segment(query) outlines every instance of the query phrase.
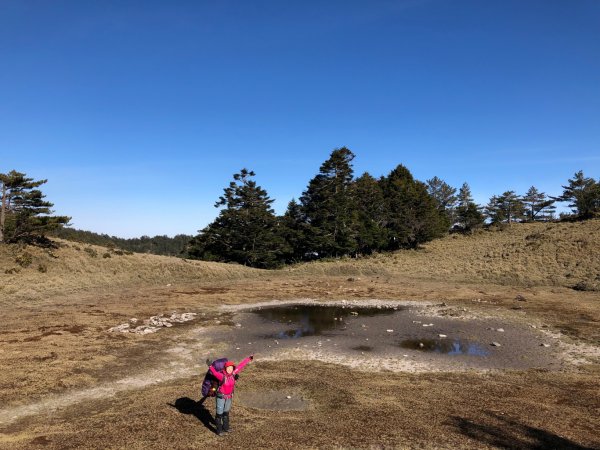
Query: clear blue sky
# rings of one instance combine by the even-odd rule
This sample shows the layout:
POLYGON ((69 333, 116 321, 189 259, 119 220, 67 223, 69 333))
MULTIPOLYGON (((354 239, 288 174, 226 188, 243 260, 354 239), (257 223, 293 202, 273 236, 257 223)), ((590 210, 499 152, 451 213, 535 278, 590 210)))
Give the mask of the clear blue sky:
POLYGON ((74 227, 126 237, 160 234, 194 233, 217 216, 213 204, 236 171, 245 166, 257 172, 257 181, 276 199, 275 208, 281 214, 290 198, 299 196, 333 148, 347 146, 356 153, 355 170, 381 176, 402 162, 422 181, 437 175, 456 187, 467 180, 478 202, 485 203, 491 195, 511 189, 522 193, 532 184, 552 195, 579 169, 597 178, 600 172, 600 0, 548 0, 244 1, 127 1, 1 0, 0 11, 0 172, 16 169, 37 178, 49 178, 45 190, 57 213, 71 215, 74 227))

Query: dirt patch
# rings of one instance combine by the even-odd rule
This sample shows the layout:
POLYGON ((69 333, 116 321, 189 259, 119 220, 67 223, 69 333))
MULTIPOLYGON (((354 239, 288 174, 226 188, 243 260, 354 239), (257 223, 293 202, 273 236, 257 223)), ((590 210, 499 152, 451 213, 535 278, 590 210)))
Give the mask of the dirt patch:
POLYGON ((301 393, 296 392, 293 390, 285 390, 275 391, 271 390, 251 391, 247 391, 241 390, 236 396, 236 402, 240 405, 249 408, 278 411, 301 411, 308 408, 308 402, 301 393))

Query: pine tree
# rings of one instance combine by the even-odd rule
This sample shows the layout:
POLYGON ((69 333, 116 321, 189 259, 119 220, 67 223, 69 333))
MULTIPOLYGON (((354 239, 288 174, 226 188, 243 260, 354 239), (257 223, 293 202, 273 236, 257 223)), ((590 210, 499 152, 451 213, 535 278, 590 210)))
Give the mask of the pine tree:
POLYGON ((302 211, 301 205, 293 198, 289 203, 286 211, 283 216, 278 218, 280 226, 279 228, 280 234, 287 244, 286 251, 283 255, 284 260, 288 263, 293 263, 298 262, 304 259, 310 259, 310 255, 311 249, 315 247, 309 240, 311 235, 310 231, 310 227, 302 211))
POLYGON ((527 219, 531 221, 542 220, 547 220, 551 218, 556 208, 554 205, 555 200, 548 198, 545 193, 539 191, 532 185, 522 199, 522 200, 526 209, 526 213, 527 219))
POLYGON ((357 253, 362 254, 369 254, 385 247, 387 242, 387 232, 385 228, 386 218, 385 202, 382 189, 377 180, 368 173, 364 173, 363 175, 356 179, 352 186, 352 195, 355 201, 357 213, 356 229, 357 243, 357 253))
POLYGON ((600 209, 600 182, 597 182, 592 178, 584 176, 583 171, 579 170, 573 178, 568 180, 569 184, 561 187, 564 189, 562 196, 553 199, 563 202, 570 202, 568 205, 578 217, 584 219, 593 217, 600 209))
POLYGON ((525 209, 522 199, 513 191, 507 191, 499 196, 494 195, 490 199, 490 201, 486 207, 486 213, 491 220, 492 223, 498 223, 507 222, 509 225, 516 220, 521 219, 525 216, 525 209))
POLYGON ((356 156, 348 149, 344 147, 332 152, 329 158, 321 165, 319 174, 312 179, 300 199, 304 218, 310 226, 310 231, 307 235, 307 240, 314 246, 308 251, 318 253, 319 257, 340 256, 350 254, 356 247, 355 225, 356 217, 356 212, 350 190, 353 177, 352 159, 356 156))
POLYGON ((34 241, 49 232, 63 225, 67 225, 71 217, 61 216, 52 216, 52 210, 53 204, 44 200, 45 196, 38 188, 48 180, 41 180, 35 181, 22 173, 13 170, 6 174, 0 174, 0 242, 34 241))
POLYGON ((484 222, 484 218, 480 207, 474 202, 469 185, 465 182, 461 187, 457 198, 456 217, 458 228, 464 232, 470 232, 475 229, 482 226, 484 222))
POLYGON ((436 176, 432 177, 434 178, 427 180, 427 186, 429 194, 434 198, 437 204, 438 210, 446 214, 451 224, 455 222, 455 211, 458 198, 456 195, 457 189, 450 186, 444 181, 436 176))
POLYGON ((448 230, 449 224, 448 220, 444 214, 439 212, 435 201, 428 193, 425 184, 414 179, 409 170, 404 165, 398 165, 388 176, 381 179, 381 183, 386 205, 386 226, 388 233, 388 248, 392 250, 400 248, 416 248, 419 244, 441 236, 448 230))
POLYGON ((277 229, 277 222, 271 205, 273 201, 268 195, 266 191, 256 184, 251 178, 255 176, 254 172, 244 169, 234 175, 234 179, 224 191, 224 195, 216 202, 215 207, 223 207, 215 221, 203 229, 190 243, 188 250, 188 255, 193 258, 230 262, 236 262, 253 267, 268 268, 276 267, 281 261, 285 243, 277 229))

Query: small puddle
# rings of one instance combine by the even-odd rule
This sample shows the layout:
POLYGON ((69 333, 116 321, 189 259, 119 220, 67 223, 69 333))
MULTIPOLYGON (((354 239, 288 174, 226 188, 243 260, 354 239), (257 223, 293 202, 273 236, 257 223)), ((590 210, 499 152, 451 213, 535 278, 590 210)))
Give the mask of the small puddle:
POLYGON ((364 352, 369 352, 373 350, 373 348, 372 346, 360 345, 358 346, 352 347, 353 350, 364 352))
POLYGON ((407 349, 444 354, 452 356, 461 355, 476 356, 483 357, 489 355, 489 351, 479 344, 453 339, 454 340, 438 339, 411 339, 400 341, 400 347, 407 349))
POLYGON ((354 307, 313 305, 297 305, 289 307, 275 307, 259 309, 252 312, 268 322, 288 325, 286 329, 265 337, 279 339, 296 339, 308 336, 320 336, 330 332, 346 329, 345 320, 351 317, 371 317, 379 315, 390 315, 396 312, 400 308, 390 308, 364 307, 360 308, 354 307))

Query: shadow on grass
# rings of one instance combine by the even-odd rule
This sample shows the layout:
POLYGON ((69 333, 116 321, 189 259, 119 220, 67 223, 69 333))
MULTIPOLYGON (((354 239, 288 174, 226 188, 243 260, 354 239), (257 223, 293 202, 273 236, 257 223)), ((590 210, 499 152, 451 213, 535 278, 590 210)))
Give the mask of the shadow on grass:
POLYGON ((177 398, 174 404, 166 403, 170 406, 178 410, 181 414, 192 415, 198 419, 206 428, 215 433, 216 433, 216 424, 212 415, 203 404, 204 403, 204 399, 198 402, 188 397, 177 398))
POLYGON ((503 448, 520 449, 592 450, 596 447, 589 447, 583 446, 546 430, 519 423, 506 417, 494 414, 488 414, 494 419, 494 424, 478 422, 465 418, 453 416, 451 424, 459 429, 462 434, 482 443, 503 448))

